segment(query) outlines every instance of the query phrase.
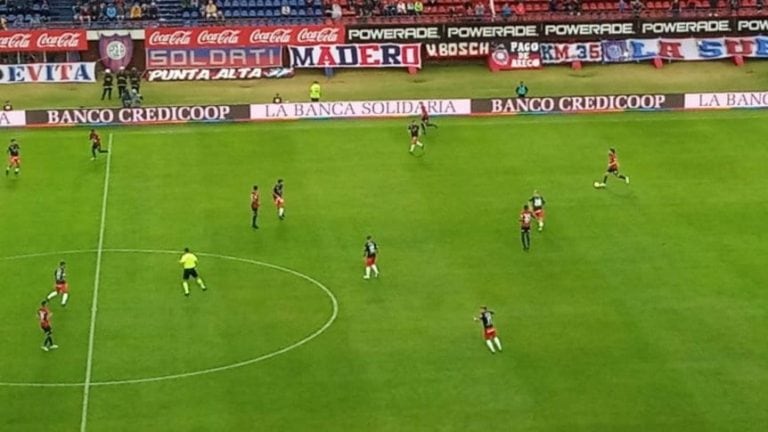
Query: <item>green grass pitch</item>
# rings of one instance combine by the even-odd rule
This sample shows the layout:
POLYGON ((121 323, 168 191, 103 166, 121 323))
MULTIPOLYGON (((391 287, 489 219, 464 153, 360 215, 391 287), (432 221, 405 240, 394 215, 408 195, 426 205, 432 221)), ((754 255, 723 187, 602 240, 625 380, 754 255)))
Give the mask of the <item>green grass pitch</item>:
POLYGON ((105 143, 113 137, 88 397, 84 393, 107 158, 91 161, 86 129, 3 131, 22 142, 23 171, 20 178, 1 178, 0 257, 0 431, 78 431, 87 398, 87 431, 607 431, 763 431, 768 429, 767 269, 768 112, 677 113, 498 118, 437 119, 441 129, 428 131, 424 157, 409 156, 405 120, 303 122, 101 129, 105 143), (66 310, 53 300, 53 325, 59 349, 45 354, 35 314, 38 303, 52 287, 52 273, 59 259, 67 260, 72 297, 66 310), (516 218, 534 188, 548 200, 546 229, 532 234, 532 251, 522 252, 516 218), (210 288, 205 294, 193 286, 190 298, 182 296, 178 258, 185 245, 202 254, 199 270, 210 288), (505 352, 492 356, 483 345, 480 326, 471 319, 483 303, 493 308, 505 352), (332 298, 310 280, 253 261, 294 269, 326 286, 338 301, 338 317, 315 338, 288 351, 248 365, 211 371, 266 356, 304 340, 335 318, 332 298), (607 147, 616 147, 630 186, 611 179, 603 191, 591 187, 603 175, 607 147), (363 281, 362 244, 371 233, 380 245, 380 279, 363 281), (287 219, 279 222, 268 195, 277 177, 285 179, 287 219), (261 229, 250 229, 249 191, 254 183, 262 187, 261 229), (11 386, 7 383, 58 384, 54 386, 11 386))

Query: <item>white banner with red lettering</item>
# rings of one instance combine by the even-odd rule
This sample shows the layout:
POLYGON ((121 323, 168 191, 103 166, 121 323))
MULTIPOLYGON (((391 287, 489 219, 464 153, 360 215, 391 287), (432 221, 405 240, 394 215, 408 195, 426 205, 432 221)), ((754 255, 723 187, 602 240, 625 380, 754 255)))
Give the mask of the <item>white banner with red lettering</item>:
POLYGON ((87 39, 85 30, 51 30, 9 31, 0 31, 0 52, 51 52, 84 51, 88 49, 87 39))
POLYGON ((0 65, 0 84, 37 83, 74 83, 96 82, 95 69, 95 63, 81 62, 75 63, 36 63, 17 65, 0 65))
POLYGON ((420 68, 422 63, 421 50, 421 44, 416 43, 408 44, 388 43, 384 44, 359 44, 335 45, 289 46, 290 58, 290 67, 297 68, 390 68, 394 67, 403 68, 420 68))
POLYGON ((145 48, 149 49, 154 48, 203 48, 210 47, 227 48, 264 46, 334 44, 345 43, 345 35, 343 26, 331 25, 300 25, 296 26, 287 25, 283 26, 249 26, 182 28, 158 28, 145 30, 145 48))

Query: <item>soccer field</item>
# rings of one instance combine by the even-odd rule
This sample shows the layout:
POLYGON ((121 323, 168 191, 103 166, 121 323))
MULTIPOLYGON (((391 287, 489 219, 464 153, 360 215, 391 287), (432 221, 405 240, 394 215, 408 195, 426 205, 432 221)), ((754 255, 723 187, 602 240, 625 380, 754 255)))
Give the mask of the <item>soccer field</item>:
POLYGON ((0 317, 0 431, 485 431, 763 431, 768 429, 768 314, 767 271, 768 157, 768 111, 719 113, 645 113, 604 115, 437 119, 440 129, 428 131, 424 155, 409 156, 405 120, 285 122, 281 123, 104 128, 99 131, 112 152, 91 162, 87 128, 4 131, 5 142, 13 135, 22 143, 22 175, 2 178, 0 232, 0 317), (44 353, 35 311, 53 285, 53 272, 60 260, 66 260, 71 294, 67 308, 52 300, 52 322, 58 350, 44 353), (517 216, 535 188, 548 200, 545 231, 532 233, 531 252, 522 252, 517 216), (198 253, 207 292, 192 284, 190 297, 182 295, 180 258, 184 246, 198 253), (504 351, 493 356, 483 344, 480 325, 472 320, 481 304, 492 308, 504 351), (370 233, 379 245, 381 278, 363 281, 362 243, 370 233), (616 147, 629 186, 610 177, 604 190, 591 186, 604 175, 607 147, 616 147), (278 220, 269 193, 277 178, 285 180, 286 220, 278 220), (255 183, 263 190, 259 229, 252 229, 248 194, 255 183))

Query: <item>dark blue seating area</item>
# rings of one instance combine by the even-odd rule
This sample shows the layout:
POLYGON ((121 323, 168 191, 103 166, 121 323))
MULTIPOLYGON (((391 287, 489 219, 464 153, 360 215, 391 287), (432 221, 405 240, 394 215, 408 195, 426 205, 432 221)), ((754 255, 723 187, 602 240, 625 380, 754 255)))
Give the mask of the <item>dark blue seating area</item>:
MULTIPOLYGON (((308 18, 323 18, 323 11, 316 1, 314 6, 308 6, 305 0, 216 0, 217 10, 222 13, 225 20, 232 19, 271 18, 291 18, 295 19, 308 18)), ((182 9, 178 18, 189 20, 202 19, 204 15, 203 4, 200 9, 192 8, 182 9)))

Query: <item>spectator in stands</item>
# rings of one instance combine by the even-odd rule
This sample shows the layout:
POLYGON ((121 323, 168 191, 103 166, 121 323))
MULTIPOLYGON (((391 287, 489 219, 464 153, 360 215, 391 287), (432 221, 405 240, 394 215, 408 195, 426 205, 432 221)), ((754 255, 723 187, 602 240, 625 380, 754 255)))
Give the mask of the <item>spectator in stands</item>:
POLYGON ((474 15, 480 17, 485 15, 485 7, 483 3, 479 2, 475 5, 474 10, 474 15))
POLYGON ((631 4, 632 8, 633 15, 636 17, 639 17, 642 11, 645 7, 641 0, 632 0, 631 4))
POLYGON ((149 3, 148 14, 149 19, 156 20, 159 18, 159 8, 156 1, 152 0, 150 4, 149 3))
POLYGON ((213 0, 208 0, 207 4, 205 6, 204 11, 204 15, 206 20, 215 20, 217 19, 217 15, 218 9, 216 5, 213 0))
POLYGON ((502 7, 501 11, 501 15, 502 17, 505 21, 509 19, 511 17, 512 13, 512 9, 507 2, 502 7))
POLYGON ((626 0, 619 0, 618 5, 618 9, 620 14, 622 14, 626 11, 627 7, 627 5, 626 0))
POLYGON ((12 111, 13 109, 13 107, 10 101, 11 100, 6 100, 4 105, 3 106, 3 110, 6 111, 12 111))
POLYGON ((341 7, 339 3, 335 2, 334 2, 331 7, 331 18, 335 20, 339 20, 343 17, 343 12, 341 7))
POLYGON ((715 15, 718 8, 718 0, 709 0, 709 10, 710 8, 709 14, 710 16, 715 15))
POLYGON ((572 6, 573 14, 577 15, 581 15, 582 9, 582 0, 572 0, 572 6))
POLYGON ((140 4, 136 1, 132 6, 130 10, 130 19, 135 20, 140 20, 142 17, 142 12, 140 4))
POLYGON ((548 2, 548 6, 549 12, 557 12, 558 9, 557 0, 549 0, 548 2))
POLYGON ((111 3, 106 6, 104 13, 105 19, 109 21, 116 21, 117 19, 117 6, 113 3, 111 3))
POLYGON ((223 11, 219 10, 217 13, 217 20, 221 22, 224 22, 225 18, 223 11))
POLYGON ((526 9, 524 4, 522 0, 517 3, 517 4, 514 8, 514 12, 517 17, 521 17, 525 15, 526 13, 526 9))
POLYGON ((414 4, 414 14, 417 15, 422 15, 424 11, 424 5, 422 1, 420 0, 416 0, 414 4))
POLYGON ((672 0, 671 4, 670 5, 670 9, 672 16, 676 18, 680 16, 681 8, 682 8, 681 1, 679 0, 672 0))
POLYGON ((396 11, 397 15, 405 15, 406 13, 406 6, 403 0, 398 0, 398 1, 396 5, 396 11))
POLYGON ((740 8, 740 0, 729 0, 729 5, 731 12, 737 12, 740 8))
POLYGON ((762 11, 764 7, 764 0, 757 0, 756 3, 756 7, 758 11, 762 11))
POLYGON ((5 17, 3 16, 4 17, 0 17, 0 30, 4 30, 3 31, 7 30, 7 21, 5 17))
POLYGON ((406 15, 414 15, 414 4, 412 1, 408 1, 406 4, 406 15))
POLYGON ((285 4, 281 7, 281 15, 285 17, 290 16, 291 12, 291 9, 289 5, 285 4))

